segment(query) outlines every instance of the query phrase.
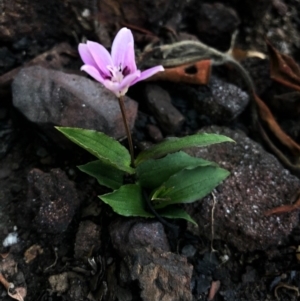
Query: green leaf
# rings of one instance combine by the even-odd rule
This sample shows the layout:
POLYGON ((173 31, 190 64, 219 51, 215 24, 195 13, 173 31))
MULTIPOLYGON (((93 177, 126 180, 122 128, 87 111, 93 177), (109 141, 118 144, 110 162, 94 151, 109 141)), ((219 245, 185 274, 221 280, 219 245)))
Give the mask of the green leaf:
POLYGON ((96 178, 100 185, 103 185, 109 188, 114 189, 118 189, 123 183, 123 179, 125 172, 122 171, 100 160, 96 160, 88 163, 84 165, 78 166, 79 169, 83 172, 84 172, 93 177, 96 178))
POLYGON ((158 210, 157 209, 157 213, 166 218, 175 219, 183 219, 196 225, 198 225, 197 224, 187 212, 183 209, 178 207, 172 206, 168 206, 168 207, 158 210))
POLYGON ((130 155, 127 149, 120 144, 119 142, 103 133, 92 130, 78 128, 62 127, 55 127, 57 129, 73 142, 75 143, 89 152, 105 163, 125 172, 132 174, 136 171, 130 167, 130 155))
POLYGON ((154 189, 162 184, 163 182, 167 181, 169 177, 183 169, 188 167, 205 166, 217 166, 216 163, 205 160, 200 158, 196 158, 189 155, 184 152, 180 151, 172 154, 169 154, 165 157, 161 159, 150 159, 141 163, 136 169, 139 184, 143 187, 150 188, 154 189))
MULTIPOLYGON (((99 196, 102 201, 112 207, 113 211, 120 215, 130 217, 136 216, 140 217, 151 218, 156 218, 153 214, 148 212, 145 208, 146 204, 145 200, 143 199, 142 190, 140 186, 136 184, 130 184, 119 187, 119 189, 111 193, 99 196)), ((157 211, 157 213, 166 218, 184 219, 192 223, 197 224, 182 208, 180 208, 173 206, 169 206, 157 211)))
MULTIPOLYGON (((171 204, 182 203, 190 203, 200 199, 207 195, 209 193, 222 181, 230 174, 227 170, 218 167, 210 166, 203 166, 205 167, 188 168, 180 171, 172 176, 162 185, 160 185, 164 187, 163 193, 163 197, 166 201, 158 201, 152 200, 154 208, 157 209, 165 207, 171 204)), ((158 193, 157 198, 159 199, 160 195, 158 193)), ((160 186, 158 190, 162 189, 160 186)))
POLYGON ((144 151, 139 154, 135 161, 135 165, 137 166, 144 161, 153 158, 151 159, 159 158, 166 155, 166 154, 175 152, 185 148, 192 147, 201 147, 223 142, 235 142, 230 138, 222 135, 212 134, 208 134, 204 133, 202 134, 197 134, 180 138, 170 138, 166 141, 160 143, 144 151))
POLYGON ((153 214, 146 211, 143 198, 142 191, 140 186, 136 184, 130 184, 122 186, 117 190, 111 193, 106 194, 99 196, 102 201, 112 207, 113 211, 123 216, 131 216, 150 217, 154 217, 153 214))

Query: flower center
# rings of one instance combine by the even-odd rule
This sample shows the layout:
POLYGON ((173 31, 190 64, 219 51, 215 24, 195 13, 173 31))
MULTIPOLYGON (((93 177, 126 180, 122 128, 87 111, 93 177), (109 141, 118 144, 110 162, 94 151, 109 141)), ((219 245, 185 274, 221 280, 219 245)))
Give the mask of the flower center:
POLYGON ((110 72, 111 74, 111 78, 109 79, 113 82, 121 83, 125 75, 127 67, 126 67, 123 69, 121 65, 117 66, 107 66, 107 68, 110 72))

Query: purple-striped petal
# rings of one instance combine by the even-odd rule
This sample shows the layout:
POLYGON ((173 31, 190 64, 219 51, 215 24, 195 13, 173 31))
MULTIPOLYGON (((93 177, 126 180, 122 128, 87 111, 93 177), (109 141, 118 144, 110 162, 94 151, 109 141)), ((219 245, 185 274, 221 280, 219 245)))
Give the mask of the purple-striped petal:
POLYGON ((86 72, 87 73, 92 77, 99 82, 103 84, 104 83, 104 79, 96 68, 90 65, 83 65, 81 68, 81 70, 86 72))
POLYGON ((78 51, 82 60, 84 63, 84 64, 93 66, 94 67, 97 69, 98 69, 98 67, 89 50, 86 44, 80 43, 78 47, 78 51))
POLYGON ((87 41, 87 46, 90 52, 98 67, 104 75, 110 76, 110 73, 108 69, 107 70, 107 66, 112 66, 112 60, 110 55, 106 48, 105 48, 100 44, 95 42, 87 41))
POLYGON ((134 81, 138 78, 139 78, 141 74, 140 70, 139 70, 135 71, 135 72, 128 75, 124 78, 120 84, 120 90, 122 90, 127 86, 131 86, 133 81, 134 81))
POLYGON ((132 83, 131 85, 132 85, 138 82, 146 79, 152 76, 158 72, 163 71, 164 71, 164 70, 163 66, 159 65, 160 66, 156 66, 146 70, 141 73, 140 77, 136 78, 132 83))
POLYGON ((116 97, 120 97, 121 95, 124 96, 128 89, 127 87, 126 91, 124 88, 121 92, 120 87, 120 83, 116 82, 108 81, 110 80, 105 80, 103 84, 104 84, 105 87, 116 95, 116 97), (124 92, 125 90, 125 93, 124 92))
POLYGON ((120 66, 125 67, 126 65, 127 53, 129 44, 132 43, 132 48, 134 44, 133 36, 130 30, 124 27, 117 34, 113 42, 111 51, 111 55, 114 66, 118 67, 120 66))
POLYGON ((128 69, 128 73, 133 73, 137 70, 136 61, 135 63, 135 58, 134 45, 131 43, 129 43, 127 49, 125 60, 125 65, 128 69))

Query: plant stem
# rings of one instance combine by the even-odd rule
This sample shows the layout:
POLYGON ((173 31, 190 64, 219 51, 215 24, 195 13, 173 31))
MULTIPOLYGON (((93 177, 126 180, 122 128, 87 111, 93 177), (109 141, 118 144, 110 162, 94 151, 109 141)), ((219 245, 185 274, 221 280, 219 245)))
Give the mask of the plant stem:
POLYGON ((123 121, 125 128, 129 145, 130 154, 131 158, 131 167, 135 168, 134 159, 134 151, 132 139, 130 129, 127 121, 125 109, 124 102, 124 97, 122 96, 121 95, 118 99, 120 108, 121 110, 123 121))

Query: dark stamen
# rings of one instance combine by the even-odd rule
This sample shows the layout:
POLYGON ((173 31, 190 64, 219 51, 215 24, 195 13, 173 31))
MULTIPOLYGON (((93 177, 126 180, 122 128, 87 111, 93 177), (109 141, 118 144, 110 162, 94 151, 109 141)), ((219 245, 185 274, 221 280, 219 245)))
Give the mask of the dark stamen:
POLYGON ((130 71, 128 67, 126 65, 125 68, 124 68, 122 73, 124 77, 128 75, 129 73, 130 75, 130 71))

